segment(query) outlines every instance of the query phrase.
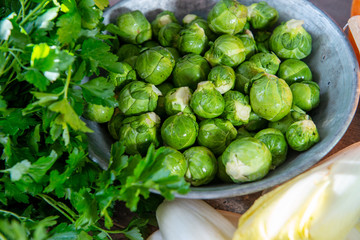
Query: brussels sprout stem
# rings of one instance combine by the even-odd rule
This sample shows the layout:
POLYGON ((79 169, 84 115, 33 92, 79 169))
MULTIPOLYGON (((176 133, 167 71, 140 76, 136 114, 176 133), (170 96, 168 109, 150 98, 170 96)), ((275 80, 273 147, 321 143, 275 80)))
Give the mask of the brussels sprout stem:
POLYGON ((293 19, 289 20, 286 24, 286 25, 288 28, 289 29, 295 29, 300 27, 304 24, 304 20, 300 20, 293 19))

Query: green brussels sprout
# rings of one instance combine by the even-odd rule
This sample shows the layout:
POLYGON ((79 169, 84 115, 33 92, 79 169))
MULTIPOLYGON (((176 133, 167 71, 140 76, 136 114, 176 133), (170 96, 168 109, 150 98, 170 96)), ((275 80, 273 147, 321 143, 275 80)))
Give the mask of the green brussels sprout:
POLYGON ((195 143, 198 133, 198 125, 196 121, 196 117, 192 114, 182 113, 183 112, 171 116, 165 120, 161 127, 161 136, 163 140, 164 144, 174 148, 177 150, 181 150, 187 148, 191 146, 195 143))
POLYGON ((251 182, 262 178, 269 172, 272 160, 270 151, 263 142, 258 139, 251 137, 247 137, 243 138, 237 139, 231 143, 226 149, 222 155, 221 158, 225 167, 225 170, 228 176, 236 183, 251 182))
POLYGON ((211 69, 208 76, 208 81, 211 81, 215 86, 216 90, 217 90, 222 94, 223 94, 234 88, 235 82, 235 71, 231 67, 223 65, 218 65, 211 69))
POLYGON ((151 25, 143 14, 138 10, 130 12, 124 13, 119 16, 117 20, 117 25, 119 29, 117 32, 121 40, 122 40, 128 43, 140 44, 152 38, 152 32, 151 25))
POLYGON ((258 52, 262 52, 269 53, 270 51, 269 40, 271 36, 272 33, 267 31, 257 31, 254 37, 257 44, 257 48, 258 52))
POLYGON ((207 20, 209 24, 210 29, 214 32, 218 34, 231 34, 233 35, 242 31, 247 21, 247 7, 241 4, 235 0, 221 0, 212 8, 208 14, 207 20))
POLYGON ((166 94, 165 99, 165 110, 168 116, 169 115, 174 115, 180 112, 189 113, 193 113, 189 105, 190 100, 192 96, 192 93, 189 87, 181 87, 179 88, 175 88, 171 90, 166 94))
POLYGON ((157 13, 155 20, 154 19, 151 23, 152 31, 154 35, 154 36, 158 36, 158 34, 161 28, 166 25, 170 23, 178 23, 178 22, 173 12, 169 11, 164 11, 158 14, 157 13))
POLYGON ((125 116, 120 113, 119 111, 115 111, 112 117, 108 123, 107 125, 108 129, 109 132, 113 139, 118 140, 119 140, 120 136, 119 137, 119 132, 122 125, 122 121, 124 120, 125 116))
POLYGON ((179 58, 180 60, 180 55, 177 49, 172 47, 164 47, 172 54, 173 58, 174 56, 175 62, 178 62, 179 58))
POLYGON ((231 35, 223 35, 218 37, 213 44, 209 50, 205 53, 204 57, 213 67, 220 64, 229 66, 230 67, 235 67, 244 61, 246 57, 245 48, 242 42, 238 37, 231 35))
POLYGON ((97 104, 88 103, 85 107, 84 112, 84 117, 92 121, 94 121, 98 123, 104 123, 110 121, 111 118, 114 112, 114 107, 109 107, 97 104))
POLYGON ((250 58, 249 61, 255 63, 258 68, 262 69, 267 73, 275 75, 277 72, 279 68, 280 62, 281 62, 279 58, 273 53, 257 53, 250 58))
POLYGON ((117 65, 119 66, 118 71, 119 72, 110 72, 109 75, 109 80, 117 89, 121 89, 128 83, 133 80, 136 80, 136 72, 128 63, 124 62, 121 62, 117 65))
POLYGON ((162 93, 159 97, 158 95, 158 100, 156 109, 154 110, 156 114, 162 117, 166 115, 165 106, 165 97, 168 92, 175 87, 171 84, 172 83, 166 81, 156 87, 160 90, 161 94, 162 93))
POLYGON ((196 115, 202 118, 214 118, 219 116, 223 113, 225 105, 225 101, 221 93, 216 90, 214 84, 208 80, 204 82, 200 82, 190 101, 190 106, 193 110, 196 115))
POLYGON ((251 106, 254 112, 261 117, 269 121, 277 121, 286 116, 290 112, 292 105, 293 98, 291 90, 284 80, 278 78, 274 75, 263 73, 259 78, 254 81, 250 90, 250 100, 251 106))
POLYGON ((197 147, 192 147, 183 152, 188 165, 188 168, 185 175, 185 179, 194 186, 198 186, 206 184, 210 182, 215 178, 217 171, 217 164, 216 159, 214 155, 210 150, 205 147, 201 146, 195 146, 197 147))
POLYGON ((195 54, 188 54, 179 59, 175 66, 173 73, 173 81, 175 86, 178 87, 187 86, 194 90, 196 89, 199 82, 206 81, 208 75, 211 69, 208 63, 202 56, 195 54))
POLYGON ((219 155, 223 153, 223 152, 230 143, 237 135, 237 131, 230 121, 225 120, 216 118, 214 119, 207 119, 200 122, 199 127, 199 131, 197 139, 199 145, 204 146, 211 150, 215 155, 219 155))
POLYGON ((155 85, 161 84, 163 82, 170 76, 175 65, 175 60, 170 51, 163 47, 160 46, 156 47, 150 48, 146 50, 139 55, 136 62, 135 68, 139 76, 146 81, 155 85))
POLYGON ((187 16, 186 14, 182 20, 184 26, 185 25, 186 25, 190 23, 195 20, 199 19, 203 19, 202 18, 194 14, 187 14, 187 16))
POLYGON ((287 82, 289 86, 293 83, 295 82, 306 81, 311 81, 312 79, 312 73, 310 69, 307 64, 300 60, 296 59, 288 59, 281 63, 277 74, 279 78, 283 79, 287 82))
POLYGON ((266 119, 262 118, 255 113, 256 112, 251 111, 250 115, 249 122, 245 125, 244 126, 247 131, 253 132, 258 131, 264 129, 268 125, 268 121, 266 119))
POLYGON ((284 134, 279 130, 272 128, 268 128, 262 130, 257 133, 254 137, 260 140, 267 146, 270 151, 272 156, 272 160, 271 167, 273 169, 283 163, 286 159, 288 148, 288 147, 284 134))
POLYGON ((305 111, 309 111, 315 108, 319 105, 320 99, 320 89, 319 85, 315 82, 311 81, 302 81, 304 82, 299 82, 293 83, 290 87, 291 90, 293 95, 293 104, 305 111))
POLYGON ((246 130, 244 126, 242 127, 241 127, 237 130, 237 134, 236 139, 238 139, 246 137, 253 137, 253 135, 246 130))
POLYGON ((240 126, 248 123, 250 119, 251 107, 249 103, 249 97, 244 95, 240 92, 236 91, 230 91, 224 94, 225 105, 225 107, 224 111, 222 115, 223 118, 228 120, 235 126, 240 126))
POLYGON ((284 134, 285 134, 287 129, 288 129, 291 124, 297 121, 304 120, 311 120, 310 116, 308 115, 301 109, 295 105, 293 105, 291 110, 289 114, 288 114, 283 118, 277 121, 273 122, 269 122, 268 125, 269 128, 274 128, 279 130, 284 134))
POLYGON ((180 152, 170 147, 163 146, 158 149, 157 150, 157 154, 159 151, 159 153, 156 158, 155 161, 161 161, 163 166, 168 170, 170 171, 171 175, 175 175, 177 176, 184 177, 187 170, 187 162, 185 159, 184 155, 180 152))
POLYGON ((158 34, 158 39, 161 45, 165 47, 177 47, 178 40, 180 35, 179 34, 180 32, 183 28, 180 24, 176 23, 169 23, 161 28, 158 34))
POLYGON ((257 52, 257 47, 256 42, 252 33, 250 30, 245 30, 244 33, 240 34, 236 34, 235 36, 239 38, 242 42, 245 48, 246 59, 248 59, 257 52))
POLYGON ((233 183, 232 179, 228 176, 226 172, 225 167, 222 160, 222 156, 219 156, 217 160, 218 165, 218 169, 217 176, 222 182, 227 183, 233 183))
POLYGON ((275 28, 270 38, 269 43, 270 48, 278 57, 286 59, 290 58, 297 59, 302 59, 306 57, 311 53, 312 47, 312 37, 302 26, 305 22, 302 20, 297 20, 291 19, 285 23, 275 28))
POLYGON ((120 127, 119 134, 120 139, 118 140, 123 141, 125 146, 125 150, 127 154, 136 154, 138 153, 142 155, 146 154, 149 147, 152 143, 156 148, 159 144, 157 133, 160 125, 160 118, 153 112, 149 112, 137 116, 133 116, 125 118, 122 122, 122 126, 120 127))
POLYGON ((261 68, 257 66, 254 62, 246 61, 245 61, 236 68, 235 73, 236 78, 235 79, 235 90, 242 92, 244 94, 249 94, 250 87, 251 81, 254 77, 260 73, 264 73, 264 69, 261 68))
POLYGON ((162 93, 152 84, 150 84, 139 81, 133 81, 128 84, 120 91, 118 99, 119 107, 120 111, 126 116, 143 113, 155 110, 157 105, 158 97, 162 93))
POLYGON ((209 26, 207 21, 206 20, 201 18, 198 18, 194 20, 190 22, 187 26, 188 27, 189 27, 196 24, 203 29, 206 35, 210 41, 214 41, 219 36, 211 30, 209 26))
POLYGON ((141 48, 137 45, 133 44, 125 44, 121 46, 120 46, 117 52, 118 60, 119 61, 121 62, 126 60, 127 59, 132 58, 130 57, 138 56, 140 53, 141 48))
POLYGON ((248 19, 254 29, 266 29, 270 28, 275 25, 279 17, 279 15, 276 9, 268 5, 268 3, 264 1, 260 1, 262 2, 252 4, 247 8, 248 10, 248 19))
POLYGON ((193 24, 190 24, 180 31, 177 46, 178 46, 178 50, 183 54, 195 53, 196 54, 203 54, 207 49, 209 44, 209 40, 203 28, 197 23, 193 24))
POLYGON ((300 120, 302 121, 297 121, 290 125, 286 132, 286 138, 288 143, 291 148, 297 151, 304 151, 308 149, 321 140, 317 130, 316 126, 312 120, 300 120))

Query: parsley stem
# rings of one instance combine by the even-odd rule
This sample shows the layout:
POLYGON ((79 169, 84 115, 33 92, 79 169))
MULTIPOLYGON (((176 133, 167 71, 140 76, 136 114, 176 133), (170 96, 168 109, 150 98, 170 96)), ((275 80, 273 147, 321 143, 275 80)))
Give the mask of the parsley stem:
POLYGON ((21 221, 29 221, 34 222, 34 221, 28 218, 20 216, 12 212, 6 210, 0 209, 0 213, 1 213, 5 215, 10 215, 15 218, 21 221))
POLYGON ((57 203, 53 203, 54 200, 47 196, 43 194, 38 194, 39 198, 40 197, 50 205, 60 212, 61 213, 67 218, 72 222, 70 223, 75 223, 75 220, 59 207, 55 204, 57 203))
POLYGON ((26 23, 33 15, 37 14, 37 12, 47 5, 50 1, 48 0, 44 0, 39 4, 38 4, 34 9, 30 11, 28 15, 23 19, 22 20, 19 25, 21 26, 22 25, 26 23))
POLYGON ((67 99, 68 88, 69 88, 71 77, 72 69, 72 65, 70 65, 68 69, 68 74, 67 76, 65 85, 64 90, 64 99, 67 99))

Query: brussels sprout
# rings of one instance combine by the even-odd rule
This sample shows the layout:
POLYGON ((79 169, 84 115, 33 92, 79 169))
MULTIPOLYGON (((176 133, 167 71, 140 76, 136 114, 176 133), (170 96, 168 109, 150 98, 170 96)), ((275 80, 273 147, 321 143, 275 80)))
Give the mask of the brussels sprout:
POLYGON ((84 113, 84 117, 92 121, 94 121, 100 123, 104 123, 110 121, 111 118, 114 112, 114 108, 112 107, 108 107, 101 105, 96 104, 88 103, 85 108, 84 113))
POLYGON ((262 118, 255 113, 256 112, 251 111, 250 115, 249 122, 244 126, 246 130, 253 132, 258 131, 264 129, 268 125, 268 121, 266 119, 262 118))
POLYGON ((290 88, 292 92, 293 96, 293 104, 305 111, 309 111, 315 108, 319 105, 320 99, 320 89, 319 85, 315 82, 311 81, 305 81, 301 82, 297 82, 291 85, 290 88))
POLYGON ((306 81, 311 81, 312 79, 312 73, 310 69, 307 64, 300 60, 294 59, 288 59, 281 63, 277 74, 279 78, 283 79, 287 82, 289 86, 293 83, 295 82, 306 81))
POLYGON ((182 29, 182 27, 180 24, 176 23, 169 23, 161 28, 158 34, 158 39, 161 45, 165 47, 177 47, 178 40, 180 35, 179 34, 182 29))
POLYGON ((250 58, 249 61, 255 63, 255 64, 258 68, 262 69, 267 73, 275 75, 277 72, 279 68, 280 62, 281 62, 279 58, 273 53, 257 53, 250 58))
POLYGON ((120 110, 123 114, 127 116, 152 111, 154 111, 157 105, 158 97, 161 93, 154 85, 146 83, 139 81, 133 81, 128 84, 120 91, 118 99, 119 106, 118 106, 120 110))
POLYGON ((222 156, 219 156, 217 160, 218 165, 218 169, 217 176, 222 182, 227 183, 233 183, 232 179, 228 176, 226 172, 225 167, 222 161, 222 156))
POLYGON ((296 20, 292 19, 281 25, 275 28, 270 38, 269 43, 270 48, 278 57, 287 59, 288 58, 298 59, 302 59, 306 57, 311 53, 312 47, 312 37, 302 26, 305 22, 302 20, 296 20))
POLYGON ((196 121, 196 117, 192 114, 182 113, 178 113, 177 115, 173 115, 165 120, 161 127, 161 134, 163 141, 165 144, 178 150, 181 150, 191 146, 195 143, 198 133, 198 125, 196 121))
POLYGON ((260 130, 254 137, 260 140, 267 146, 270 151, 272 156, 272 160, 271 167, 273 169, 275 168, 285 161, 287 155, 288 147, 284 134, 279 130, 271 128, 260 130))
POLYGON ((247 8, 248 10, 248 19, 254 29, 266 29, 270 28, 275 25, 279 17, 279 15, 276 9, 270 6, 269 6, 267 2, 261 1, 262 2, 252 4, 247 8))
POLYGON ((265 72, 264 71, 264 69, 258 67, 254 62, 246 61, 236 68, 235 75, 236 76, 235 81, 235 90, 239 91, 245 94, 249 94, 251 79, 255 77, 257 74, 265 72))
POLYGON ((175 60, 170 51, 163 47, 159 46, 158 47, 154 47, 144 51, 138 57, 136 63, 135 68, 139 76, 146 81, 155 85, 161 84, 163 82, 169 77, 175 65, 175 60))
POLYGON ((211 81, 215 86, 216 90, 217 90, 222 94, 223 94, 234 88, 235 82, 235 72, 231 67, 223 65, 218 65, 211 69, 209 74, 208 77, 208 81, 211 81))
POLYGON ((122 125, 122 121, 124 120, 125 116, 123 115, 118 111, 114 113, 112 117, 108 123, 108 130, 110 134, 115 140, 119 140, 120 136, 119 137, 119 132, 122 125))
POLYGON ((222 155, 221 158, 225 167, 225 170, 228 176, 236 183, 240 183, 253 181, 258 180, 262 178, 267 174, 270 169, 272 159, 271 158, 271 153, 264 143, 257 139, 252 137, 247 137, 243 138, 237 139, 230 144, 226 149, 222 155))
POLYGON ((289 114, 288 114, 283 118, 277 121, 273 122, 269 122, 268 127, 270 128, 274 128, 279 130, 284 134, 285 134, 287 129, 288 129, 291 124, 297 121, 304 120, 311 120, 310 116, 306 114, 303 110, 298 107, 294 105, 293 105, 291 110, 289 114))
POLYGON ((174 58, 176 63, 180 58, 180 55, 177 49, 172 47, 165 47, 172 55, 174 58))
POLYGON ((169 11, 164 11, 158 14, 157 14, 156 18, 151 23, 152 31, 154 35, 154 36, 158 36, 158 34, 161 28, 166 25, 170 23, 178 23, 178 22, 173 12, 169 11))
POLYGON ((157 108, 156 106, 155 113, 157 114, 161 117, 162 117, 166 115, 165 106, 165 97, 168 92, 175 87, 169 82, 163 82, 163 83, 157 86, 157 87, 160 91, 162 94, 159 96, 158 97, 157 108))
POLYGON ((237 130, 237 134, 236 139, 238 139, 246 137, 253 137, 253 135, 246 130, 245 127, 241 127, 237 130))
POLYGON ((286 83, 285 81, 273 75, 268 74, 264 73, 264 74, 254 81, 250 90, 250 100, 251 106, 254 112, 261 117, 269 121, 277 121, 286 116, 290 112, 292 105, 293 98, 290 87, 286 83))
POLYGON ((201 121, 199 125, 199 131, 197 139, 199 145, 204 146, 211 150, 216 156, 222 154, 225 149, 236 136, 237 135, 237 131, 230 121, 225 120, 216 118, 214 119, 209 119, 201 121))
POLYGON ((220 64, 225 65, 232 67, 236 67, 237 66, 244 61, 246 57, 245 48, 242 42, 238 37, 231 35, 223 35, 218 37, 213 44, 209 50, 205 53, 204 57, 213 67, 220 64))
POLYGON ((225 101, 221 93, 216 90, 214 84, 209 81, 200 82, 190 101, 190 105, 193 110, 195 114, 202 118, 214 118, 219 116, 223 113, 225 105, 225 101))
POLYGON ((161 161, 163 166, 168 170, 170 171, 171 175, 175 175, 179 176, 184 177, 185 174, 187 170, 187 162, 185 159, 184 155, 180 152, 170 147, 167 147, 163 146, 165 147, 161 147, 156 151, 160 153, 156 158, 155 161, 161 161))
POLYGON ((109 80, 116 88, 120 89, 124 87, 129 81, 136 80, 136 72, 128 63, 124 62, 120 62, 118 65, 119 67, 118 72, 110 72, 109 75, 109 80))
POLYGON ((190 182, 194 186, 198 186, 206 184, 212 181, 216 175, 217 171, 217 165, 216 158, 210 150, 205 147, 201 146, 197 146, 188 149, 183 153, 187 162, 188 166, 185 176, 186 181, 190 182))
POLYGON ((196 23, 194 24, 189 24, 187 27, 180 31, 180 35, 178 41, 178 47, 179 51, 183 54, 195 53, 196 54, 202 54, 207 50, 209 42, 209 40, 204 30, 200 25, 196 23))
POLYGON ((152 30, 150 24, 144 15, 138 10, 130 12, 124 13, 119 16, 117 20, 117 25, 119 29, 117 32, 120 38, 127 43, 140 44, 146 41, 151 39, 152 35, 152 30))
POLYGON ((186 15, 185 15, 182 21, 184 25, 186 25, 190 23, 195 20, 199 19, 203 19, 202 18, 194 14, 188 14, 186 15))
POLYGON ((257 48, 258 52, 264 52, 268 53, 270 52, 269 41, 270 38, 272 33, 267 31, 257 31, 254 38, 257 44, 257 48))
POLYGON ((251 110, 251 107, 249 103, 249 99, 248 96, 245 96, 241 93, 237 91, 230 91, 224 94, 225 105, 225 107, 224 111, 222 115, 223 118, 228 120, 235 126, 240 126, 249 122, 251 110))
POLYGON ((316 126, 312 120, 300 120, 302 121, 297 121, 290 125, 286 132, 286 138, 288 143, 291 148, 297 151, 304 151, 308 149, 321 140, 317 130, 316 126))
POLYGON ((134 44, 124 44, 119 48, 117 52, 118 60, 119 61, 121 62, 132 57, 137 56, 140 54, 140 50, 141 50, 139 46, 134 44))
POLYGON ((206 81, 208 75, 210 71, 210 67, 208 63, 202 56, 194 54, 188 54, 179 59, 175 66, 173 73, 173 81, 175 86, 178 87, 187 86, 194 90, 196 89, 199 82, 206 81))
POLYGON ((250 58, 253 55, 257 52, 257 47, 256 42, 252 33, 250 30, 245 30, 243 34, 238 34, 234 36, 238 37, 241 40, 245 48, 246 59, 250 58))
POLYGON ((241 4, 235 0, 221 0, 212 8, 208 14, 207 20, 209 24, 211 30, 218 34, 231 34, 233 35, 242 31, 247 21, 247 7, 241 4))
POLYGON ((174 115, 180 112, 188 113, 192 113, 192 111, 189 105, 190 100, 192 96, 192 93, 189 87, 182 87, 178 88, 175 88, 171 90, 166 94, 165 99, 165 109, 167 114, 170 115, 174 115))
POLYGON ((219 36, 211 30, 209 26, 207 21, 201 18, 198 18, 190 22, 187 26, 188 27, 189 27, 196 24, 203 29, 206 35, 210 41, 214 41, 219 36))
POLYGON ((120 139, 118 140, 123 141, 125 146, 125 150, 127 154, 135 154, 139 153, 143 155, 147 152, 149 146, 153 143, 156 148, 159 144, 157 133, 158 129, 160 125, 160 118, 153 112, 147 112, 149 113, 142 114, 138 116, 133 116, 125 118, 119 132, 120 139))

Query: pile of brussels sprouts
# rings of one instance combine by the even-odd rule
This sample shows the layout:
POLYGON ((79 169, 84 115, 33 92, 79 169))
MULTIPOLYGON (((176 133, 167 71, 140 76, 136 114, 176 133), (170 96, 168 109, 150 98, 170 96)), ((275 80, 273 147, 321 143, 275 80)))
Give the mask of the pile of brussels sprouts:
POLYGON ((241 183, 258 180, 285 161, 289 147, 297 151, 305 151, 320 140, 318 131, 308 112, 318 106, 320 93, 319 85, 312 80, 312 72, 303 60, 311 53, 312 39, 310 35, 302 26, 305 21, 292 19, 277 26, 279 12, 265 2, 255 3, 249 6, 245 6, 235 0, 221 0, 209 12, 206 20, 193 14, 187 14, 180 23, 175 17, 173 12, 163 11, 151 22, 139 11, 128 12, 118 16, 116 34, 122 43, 116 51, 123 68, 109 74, 107 81, 112 82, 116 88, 118 106, 116 110, 98 105, 88 106, 89 118, 98 122, 108 122, 109 131, 113 138, 124 142, 127 154, 145 154, 151 143, 163 150, 159 157, 173 174, 181 175, 194 186, 205 185, 217 178, 225 182, 241 183))

